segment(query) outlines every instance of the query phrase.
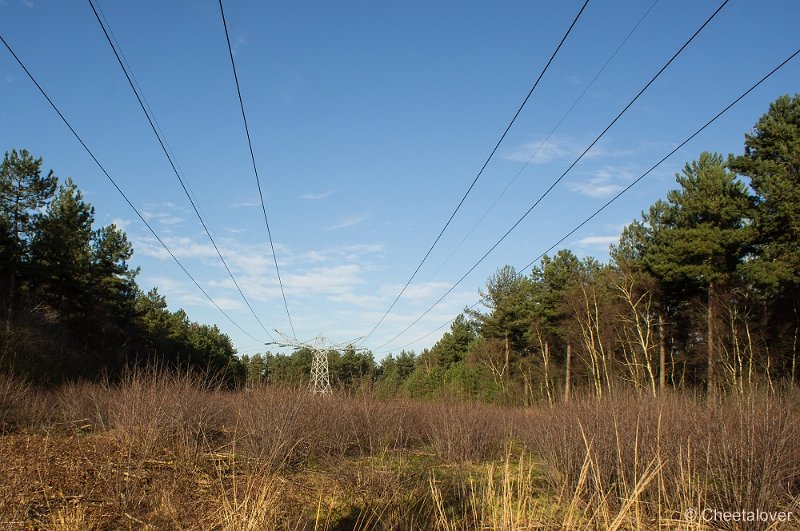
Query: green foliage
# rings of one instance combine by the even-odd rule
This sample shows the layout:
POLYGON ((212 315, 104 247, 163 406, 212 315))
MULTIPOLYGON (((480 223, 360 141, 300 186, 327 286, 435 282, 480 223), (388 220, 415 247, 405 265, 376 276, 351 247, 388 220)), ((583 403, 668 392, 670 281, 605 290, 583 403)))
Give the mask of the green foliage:
POLYGON ((0 221, 8 247, 3 248, 3 256, 7 258, 21 259, 26 244, 30 239, 34 223, 41 208, 47 204, 56 188, 57 180, 52 171, 43 177, 41 172, 42 158, 36 159, 25 149, 6 152, 0 170, 0 221))
POLYGON ((268 353, 265 358, 267 381, 272 384, 307 385, 310 379, 310 375, 313 353, 310 349, 296 349, 291 355, 277 354, 272 354, 268 353))
POLYGON ((397 395, 409 377, 414 371, 416 364, 416 357, 414 353, 403 350, 396 357, 389 353, 380 363, 376 372, 378 377, 376 385, 376 390, 379 395, 384 397, 397 395))
POLYGON ((459 362, 465 358, 471 344, 477 337, 477 333, 475 329, 475 324, 467 319, 462 313, 452 322, 450 331, 445 333, 442 337, 430 351, 430 355, 437 365, 446 368, 454 364, 459 362))
POLYGON ((723 284, 729 281, 748 252, 753 239, 752 220, 753 199, 745 185, 726 169, 721 156, 717 154, 702 153, 697 161, 687 163, 681 174, 675 175, 681 189, 669 191, 666 203, 656 203, 647 218, 650 240, 644 255, 645 264, 657 277, 673 285, 706 287, 711 284, 723 284))
POLYGON ((566 303, 569 295, 580 283, 584 275, 584 269, 581 263, 571 250, 560 250, 551 258, 546 255, 542 258, 540 265, 534 267, 531 274, 533 306, 535 318, 533 325, 537 325, 550 340, 560 340, 564 335, 563 322, 569 318, 569 309, 566 303))
POLYGON ((369 386, 374 377, 377 368, 371 353, 362 351, 356 351, 352 346, 347 348, 341 353, 333 351, 329 356, 329 368, 331 384, 346 389, 356 389, 369 386))
POLYGON ((728 165, 732 171, 749 178, 756 195, 755 223, 757 252, 755 259, 747 264, 750 278, 774 290, 780 289, 782 285, 800 286, 800 191, 800 95, 788 96, 781 97, 770 105, 769 111, 758 121, 752 134, 747 134, 745 138, 745 150, 743 155, 729 158, 728 165))
POLYGON ((231 341, 215 326, 192 323, 183 311, 169 312, 165 299, 155 290, 142 294, 134 280, 139 271, 128 266, 134 250, 125 233, 113 225, 94 229, 94 210, 70 178, 60 184, 52 172, 42 177, 42 158, 34 159, 26 150, 6 152, 0 173, 0 244, 2 251, 0 278, 3 296, 4 329, 1 336, 0 369, 18 372, 35 381, 45 383, 71 378, 93 379, 120 375, 125 367, 139 363, 151 363, 227 374, 231 382, 242 375, 231 341))
MULTIPOLYGON (((700 370, 707 367, 706 382, 718 378, 732 390, 786 379, 791 386, 800 380, 798 345, 800 329, 800 96, 779 98, 745 138, 744 154, 727 158, 704 152, 676 175, 677 186, 624 229, 607 265, 562 249, 523 274, 506 265, 490 277, 481 293, 482 311, 466 310, 431 348, 417 354, 403 351, 376 362, 371 353, 348 348, 328 356, 331 384, 339 390, 418 398, 450 397, 527 405, 535 399, 557 400, 565 390, 584 386, 599 394, 627 385, 656 394, 656 378, 662 376, 666 385, 695 385, 704 380, 700 370), (713 379, 714 364, 721 368, 713 379)), ((52 173, 42 176, 41 161, 23 150, 7 152, 0 173, 0 280, 4 325, 0 363, 47 380, 59 377, 91 377, 119 372, 125 364, 152 362, 220 371, 249 386, 284 384, 307 386, 313 353, 308 349, 238 358, 228 337, 216 327, 192 323, 183 310, 172 311, 157 290, 141 293, 129 264, 134 250, 124 233, 113 225, 94 229, 94 211, 70 179, 59 185, 52 173)))

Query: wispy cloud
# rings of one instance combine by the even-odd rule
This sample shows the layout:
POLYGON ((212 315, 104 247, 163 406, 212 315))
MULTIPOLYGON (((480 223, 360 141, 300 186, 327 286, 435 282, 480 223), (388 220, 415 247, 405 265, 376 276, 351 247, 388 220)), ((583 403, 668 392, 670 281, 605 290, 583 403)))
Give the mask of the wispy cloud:
POLYGON ((588 236, 580 239, 575 242, 578 246, 585 247, 606 248, 610 245, 619 242, 619 235, 609 235, 607 236, 588 236))
POLYGON ((601 198, 610 196, 622 190, 627 183, 633 180, 634 176, 633 172, 626 167, 620 167, 606 166, 596 171, 586 179, 580 180, 573 180, 566 185, 572 191, 587 196, 597 198, 601 198))
POLYGON ((385 249, 383 244, 355 244, 331 247, 325 249, 313 250, 300 254, 295 257, 295 261, 303 261, 311 263, 316 263, 328 261, 351 261, 358 260, 367 255, 382 253, 385 249))
POLYGON ((247 199, 233 202, 228 205, 229 208, 247 208, 251 207, 260 206, 261 204, 260 200, 256 199, 247 199))
MULTIPOLYGON (((282 271, 282 278, 284 290, 287 296, 291 298, 326 297, 344 297, 352 295, 356 286, 364 283, 364 267, 358 264, 334 264, 334 265, 315 267, 301 272, 287 271, 282 271)), ((258 275, 252 275, 253 270, 237 274, 240 284, 251 297, 256 300, 278 300, 281 296, 280 287, 273 272, 269 271, 260 271, 258 275)), ((233 283, 229 277, 208 283, 215 287, 233 289, 233 283)))
MULTIPOLYGON (((216 252, 210 243, 206 244, 199 243, 193 239, 188 237, 174 237, 162 236, 162 240, 170 249, 177 258, 213 258, 217 256, 216 252)), ((152 237, 145 237, 137 242, 136 252, 146 256, 155 258, 166 261, 172 259, 166 250, 152 237)))
MULTIPOLYGON (((409 285, 403 295, 402 299, 407 300, 414 303, 427 302, 433 301, 453 285, 447 282, 438 282, 432 281, 413 284, 409 285)), ((390 284, 392 285, 386 285, 381 288, 381 292, 394 297, 402 289, 402 285, 390 284)))
POLYGON ((300 195, 299 198, 304 200, 315 201, 319 201, 331 196, 336 192, 332 191, 325 191, 327 192, 315 193, 308 193, 300 195))
POLYGON ((167 201, 168 202, 151 203, 146 205, 142 211, 143 217, 149 221, 155 221, 162 225, 178 225, 186 220, 180 215, 188 213, 188 209, 167 201))
POLYGON ((359 215, 357 216, 352 216, 345 219, 341 222, 328 227, 324 230, 336 230, 349 227, 355 226, 359 224, 365 220, 368 217, 363 215, 359 215))
MULTIPOLYGON (((207 298, 197 291, 196 287, 187 282, 180 281, 166 276, 152 276, 144 280, 147 283, 156 286, 161 294, 166 297, 169 302, 174 305, 185 308, 196 307, 215 308, 214 304, 207 298)), ((222 295, 218 294, 212 294, 213 299, 220 308, 227 311, 236 311, 244 309, 244 305, 240 300, 222 295)))
POLYGON ((119 229, 125 231, 130 224, 131 224, 131 220, 117 217, 116 217, 112 219, 111 223, 113 224, 119 229))
MULTIPOLYGON (((580 143, 574 139, 562 136, 553 136, 545 143, 545 137, 537 137, 502 155, 503 159, 515 162, 520 162, 538 165, 546 164, 556 160, 571 158, 576 158, 585 150, 588 143, 580 143)), ((606 155, 608 151, 597 143, 585 156, 584 159, 606 155)))
POLYGON ((163 225, 174 225, 182 223, 185 219, 177 216, 164 216, 157 219, 158 222, 163 225))

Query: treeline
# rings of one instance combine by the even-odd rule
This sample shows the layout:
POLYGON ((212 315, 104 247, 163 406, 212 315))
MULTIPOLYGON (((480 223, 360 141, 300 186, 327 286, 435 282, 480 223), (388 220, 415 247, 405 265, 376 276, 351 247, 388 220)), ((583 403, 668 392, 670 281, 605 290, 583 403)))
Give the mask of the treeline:
POLYGON ((52 172, 42 173, 42 161, 23 149, 6 152, 0 170, 0 314, 0 372, 12 372, 42 384, 54 383, 67 379, 117 378, 124 369, 137 365, 156 364, 162 367, 180 367, 228 374, 232 378, 243 371, 230 340, 215 327, 191 322, 184 311, 170 312, 164 298, 155 289, 145 294, 135 282, 139 269, 132 269, 128 262, 134 251, 125 233, 114 225, 95 228, 94 210, 70 178, 61 182, 52 172))
MULTIPOLYGON (((800 337, 800 95, 779 97, 745 138, 744 152, 736 157, 703 152, 676 176, 678 187, 624 228, 608 264, 578 257, 568 249, 546 257, 528 273, 500 267, 481 292, 484 311, 465 310, 431 349, 389 355, 377 363, 372 354, 351 349, 329 355, 331 382, 337 388, 386 396, 455 397, 507 403, 568 399, 574 391, 601 396, 625 387, 654 395, 669 387, 743 392, 753 387, 794 386, 798 380, 798 341, 800 337)), ((313 353, 303 348, 291 354, 266 354, 238 358, 229 338, 215 327, 191 323, 184 311, 170 312, 164 299, 155 289, 145 294, 134 281, 138 272, 127 264, 134 251, 124 232, 113 225, 94 228, 94 211, 70 178, 60 183, 53 173, 42 174, 42 162, 23 149, 6 153, 0 174, 0 371, 21 374, 42 384, 77 378, 117 377, 127 367, 146 364, 207 370, 224 374, 231 383, 251 386, 277 384, 307 385, 313 353)))
MULTIPOLYGON (((453 396, 497 402, 528 403, 533 400, 566 400, 575 389, 601 396, 625 387, 654 395, 664 388, 693 388, 714 391, 744 392, 756 386, 772 388, 798 383, 798 340, 800 336, 800 95, 779 97, 746 137, 744 152, 734 157, 704 152, 676 175, 678 187, 623 229, 618 245, 612 246, 610 263, 604 264, 590 258, 580 260, 569 249, 545 258, 527 274, 507 266, 497 270, 481 293, 485 312, 467 310, 453 322, 450 330, 433 347, 418 354, 404 352, 375 363, 371 355, 352 352, 331 356, 332 383, 349 389, 370 388, 380 394, 419 397, 453 396)), ((307 382, 311 353, 300 350, 294 354, 247 358, 250 382, 307 382)))

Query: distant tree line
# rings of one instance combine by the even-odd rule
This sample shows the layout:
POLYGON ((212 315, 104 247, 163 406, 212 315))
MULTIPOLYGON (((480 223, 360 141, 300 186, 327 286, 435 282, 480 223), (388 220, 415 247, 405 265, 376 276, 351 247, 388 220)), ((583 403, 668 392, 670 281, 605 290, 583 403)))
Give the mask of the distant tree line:
POLYGON ((135 278, 139 271, 128 266, 134 250, 125 233, 114 225, 95 227, 94 210, 71 179, 60 181, 52 172, 42 173, 42 158, 36 158, 25 149, 6 152, 0 168, 0 302, 0 371, 16 373, 43 384, 78 378, 115 378, 127 367, 146 364, 223 372, 231 378, 244 373, 230 340, 215 327, 191 322, 183 310, 172 312, 167 309, 167 301, 154 289, 146 293, 136 285, 135 278))
MULTIPOLYGON (((745 138, 744 152, 735 157, 703 152, 676 176, 678 186, 624 228, 607 264, 563 250, 542 259, 530 272, 518 272, 508 265, 497 270, 480 294, 485 310, 465 310, 434 346, 419 353, 404 351, 376 362, 372 354, 350 348, 330 355, 331 384, 340 389, 375 393, 380 396, 449 397, 522 404, 537 400, 568 400, 575 391, 603 396, 626 387, 654 396, 668 387, 744 393, 753 387, 795 386, 800 378, 798 343, 800 339, 800 95, 779 97, 745 138)), ((40 382, 118 375, 127 365, 148 363, 222 371, 232 383, 245 385, 308 384, 312 353, 304 348, 289 354, 266 353, 238 358, 228 337, 213 326, 193 324, 182 310, 170 312, 158 291, 142 292, 128 263, 134 250, 123 231, 113 225, 94 228, 94 211, 71 180, 61 182, 27 151, 12 150, 5 155, 0 173, 0 370, 18 372, 40 382)))
MULTIPOLYGON (((676 175, 678 186, 624 229, 607 265, 590 258, 580 260, 568 249, 546 257, 527 274, 505 265, 490 278, 481 294, 485 311, 468 310, 454 320, 449 331, 429 350, 388 356, 376 365, 371 356, 346 353, 331 357, 332 382, 353 389, 367 387, 386 396, 434 397, 452 396, 496 402, 527 403, 533 400, 568 400, 575 389, 601 396, 626 387, 654 395, 667 388, 696 388, 710 391, 745 392, 753 387, 795 386, 799 377, 798 341, 800 337, 800 95, 779 97, 745 138, 744 154, 727 156, 704 152, 676 175)), ((310 352, 300 351, 290 355, 272 355, 247 359, 254 382, 306 382, 310 366, 310 352)))

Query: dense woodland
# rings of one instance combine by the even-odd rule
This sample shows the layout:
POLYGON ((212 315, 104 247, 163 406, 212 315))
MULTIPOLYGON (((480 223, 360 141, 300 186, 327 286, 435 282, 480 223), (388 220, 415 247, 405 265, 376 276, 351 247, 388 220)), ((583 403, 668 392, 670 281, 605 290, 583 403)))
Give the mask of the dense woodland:
MULTIPOLYGON (((676 175, 677 187, 624 229, 608 263, 578 258, 568 249, 543 258, 531 271, 519 272, 508 266, 498 269, 481 292, 484 311, 466 310, 434 346, 419 353, 404 351, 376 362, 372 354, 350 350, 330 355, 331 382, 337 388, 386 396, 454 397, 523 405, 536 400, 568 400, 572 392, 603 396, 626 387, 654 396, 667 387, 742 393, 756 386, 772 389, 797 383, 800 326, 800 95, 779 97, 746 137, 742 155, 701 154, 676 175)), ((116 377, 129 365, 157 362, 165 366, 221 371, 236 385, 306 384, 310 370, 311 352, 301 349, 290 355, 269 353, 238 359, 229 339, 215 327, 191 323, 184 311, 170 312, 158 291, 141 292, 128 261, 134 252, 123 231, 114 226, 93 228, 93 210, 69 178, 60 183, 54 175, 42 173, 42 161, 24 150, 7 152, 0 172, 0 288, 3 299, 0 368, 46 383, 66 378, 116 377)))
POLYGON ((191 322, 184 311, 169 312, 165 298, 154 289, 144 294, 134 281, 139 271, 128 266, 134 249, 124 232, 114 225, 95 228, 94 210, 71 179, 60 181, 52 171, 45 174, 42 170, 43 161, 23 149, 6 152, 0 171, 0 297, 2 301, 2 330, 0 334, 0 371, 16 373, 38 383, 47 384, 73 379, 117 379, 125 368, 146 364, 157 364, 164 367, 190 367, 235 375, 242 371, 229 338, 216 327, 191 322))

